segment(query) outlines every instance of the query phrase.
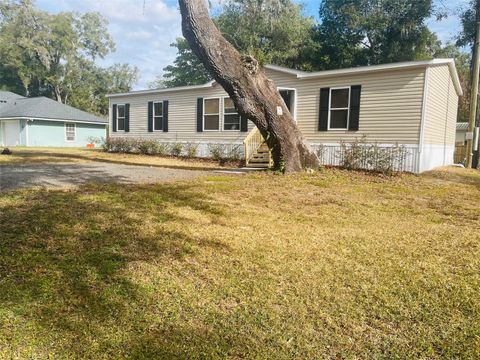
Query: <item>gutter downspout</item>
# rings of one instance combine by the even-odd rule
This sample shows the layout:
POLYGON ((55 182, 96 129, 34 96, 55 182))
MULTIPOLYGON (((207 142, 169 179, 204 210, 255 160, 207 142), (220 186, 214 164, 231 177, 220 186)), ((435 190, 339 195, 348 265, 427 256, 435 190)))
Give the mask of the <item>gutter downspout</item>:
POLYGON ((418 160, 418 166, 417 171, 419 174, 421 170, 423 155, 422 157, 423 151, 424 143, 425 123, 426 119, 427 101, 429 73, 429 68, 427 65, 425 72, 424 84, 422 104, 421 120, 420 127, 419 139, 418 160))

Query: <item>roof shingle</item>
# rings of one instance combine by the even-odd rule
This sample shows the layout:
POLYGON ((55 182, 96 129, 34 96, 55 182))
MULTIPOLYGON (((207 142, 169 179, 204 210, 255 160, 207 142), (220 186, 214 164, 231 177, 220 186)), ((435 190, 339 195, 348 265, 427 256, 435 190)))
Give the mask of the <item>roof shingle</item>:
POLYGON ((27 98, 10 92, 0 91, 0 100, 5 99, 6 103, 0 103, 0 118, 25 118, 44 119, 67 120, 82 122, 89 122, 94 123, 107 124, 107 120, 86 112, 58 102, 45 97, 37 97, 27 98))

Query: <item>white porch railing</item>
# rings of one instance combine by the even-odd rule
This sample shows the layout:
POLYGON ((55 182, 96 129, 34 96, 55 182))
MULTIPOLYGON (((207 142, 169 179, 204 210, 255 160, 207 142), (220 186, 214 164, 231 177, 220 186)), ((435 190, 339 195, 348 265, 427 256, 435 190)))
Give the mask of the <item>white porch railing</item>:
POLYGON ((264 139, 257 127, 254 127, 247 136, 243 142, 244 144, 245 161, 247 166, 252 157, 258 149, 264 142, 264 139))

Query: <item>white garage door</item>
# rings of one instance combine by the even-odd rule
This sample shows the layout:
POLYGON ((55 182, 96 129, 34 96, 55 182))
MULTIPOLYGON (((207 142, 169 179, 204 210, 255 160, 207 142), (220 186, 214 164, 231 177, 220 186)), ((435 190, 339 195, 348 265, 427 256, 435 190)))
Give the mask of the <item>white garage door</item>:
POLYGON ((8 121, 4 121, 3 124, 3 142, 4 146, 16 146, 20 144, 20 124, 18 120, 10 120, 8 121))

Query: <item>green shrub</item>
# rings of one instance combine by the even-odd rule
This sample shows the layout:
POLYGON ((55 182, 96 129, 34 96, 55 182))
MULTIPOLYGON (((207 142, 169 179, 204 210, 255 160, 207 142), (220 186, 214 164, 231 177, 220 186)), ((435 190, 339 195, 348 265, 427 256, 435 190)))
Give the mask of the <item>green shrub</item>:
POLYGON ((365 136, 360 139, 356 139, 351 142, 341 142, 340 150, 337 154, 340 160, 340 165, 345 168, 351 170, 355 170, 362 169, 371 170, 385 174, 391 174, 397 171, 402 171, 407 153, 405 146, 396 144, 395 146, 387 147, 381 147, 375 143, 368 143, 365 136))
POLYGON ((370 146, 369 152, 370 151, 368 163, 369 163, 369 167, 375 170, 384 174, 391 174, 399 170, 403 169, 403 167, 407 153, 406 146, 396 144, 391 147, 379 147, 376 143, 370 146))
POLYGON ((137 147, 137 140, 133 139, 125 138, 116 138, 108 137, 103 141, 102 147, 105 151, 117 153, 131 153, 135 151, 137 147))
POLYGON ((170 146, 168 144, 162 143, 158 143, 158 146, 157 146, 155 155, 164 156, 168 155, 170 150, 170 146))
POLYGON ((240 149, 240 145, 234 145, 236 146, 232 146, 227 152, 225 156, 228 160, 237 161, 238 161, 241 159, 242 155, 240 149))
POLYGON ((104 141, 105 143, 105 138, 101 137, 97 137, 91 136, 87 138, 88 143, 94 144, 97 145, 103 145, 104 141))
POLYGON ((181 156, 183 149, 183 144, 179 142, 175 142, 177 143, 173 143, 170 147, 170 154, 177 157, 181 156))
POLYGON ((137 149, 140 154, 149 155, 153 155, 157 153, 157 149, 159 144, 156 140, 139 140, 137 144, 137 149))
POLYGON ((316 154, 320 162, 320 164, 324 164, 325 161, 324 158, 326 154, 327 149, 325 145, 321 144, 317 146, 316 154))
POLYGON ((226 146, 223 144, 208 144, 208 149, 211 156, 213 160, 217 161, 221 161, 225 159, 226 150, 226 146))
POLYGON ((198 149, 199 145, 195 143, 186 143, 184 146, 185 153, 187 158, 192 158, 196 157, 198 153, 198 149))

